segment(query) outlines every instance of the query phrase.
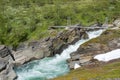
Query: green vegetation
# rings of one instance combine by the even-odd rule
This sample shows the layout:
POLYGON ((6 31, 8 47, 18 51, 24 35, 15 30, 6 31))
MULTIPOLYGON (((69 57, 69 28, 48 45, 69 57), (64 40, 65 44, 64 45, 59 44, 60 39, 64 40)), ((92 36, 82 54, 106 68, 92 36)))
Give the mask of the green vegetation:
POLYGON ((110 41, 117 38, 120 38, 120 29, 114 30, 115 29, 111 30, 113 29, 110 29, 106 30, 106 31, 102 33, 103 34, 98 37, 90 40, 82 45, 83 46, 85 46, 89 44, 90 43, 98 43, 105 44, 105 45, 110 41))
POLYGON ((64 75, 64 76, 53 79, 54 80, 106 80, 111 79, 109 80, 114 80, 118 78, 120 79, 120 62, 113 62, 115 63, 111 63, 106 65, 101 65, 97 67, 89 68, 81 68, 74 70, 71 71, 68 75, 64 75))
POLYGON ((2 44, 11 45, 15 47, 21 42, 39 39, 43 38, 47 36, 51 36, 49 29, 48 31, 49 26, 60 25, 78 24, 78 23, 83 25, 86 26, 96 23, 103 23, 108 20, 109 24, 110 23, 115 19, 119 17, 120 17, 120 1, 118 0, 0 0, 0 44, 2 44))

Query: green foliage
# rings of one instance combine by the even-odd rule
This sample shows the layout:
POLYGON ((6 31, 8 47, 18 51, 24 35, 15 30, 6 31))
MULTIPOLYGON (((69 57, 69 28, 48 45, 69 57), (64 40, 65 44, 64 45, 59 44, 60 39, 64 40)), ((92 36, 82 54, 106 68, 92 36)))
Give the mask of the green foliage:
POLYGON ((103 34, 98 37, 93 39, 92 39, 85 43, 80 46, 86 46, 90 43, 98 43, 105 44, 105 46, 108 42, 109 41, 114 40, 112 39, 116 39, 120 37, 120 29, 114 30, 109 29, 107 30, 106 31, 102 33, 103 34))
POLYGON ((79 23, 85 26, 91 25, 97 22, 104 23, 106 18, 108 18, 110 24, 113 20, 120 17, 120 1, 118 0, 76 0, 72 1, 74 0, 0 0, 0 44, 4 44, 16 46, 21 42, 28 40, 40 39, 42 38, 50 35, 48 29, 49 26, 60 25, 68 25, 71 23, 72 24, 77 24, 79 23), (68 18, 70 21, 68 22, 68 18), (70 23, 68 24, 67 23, 67 22, 70 23))

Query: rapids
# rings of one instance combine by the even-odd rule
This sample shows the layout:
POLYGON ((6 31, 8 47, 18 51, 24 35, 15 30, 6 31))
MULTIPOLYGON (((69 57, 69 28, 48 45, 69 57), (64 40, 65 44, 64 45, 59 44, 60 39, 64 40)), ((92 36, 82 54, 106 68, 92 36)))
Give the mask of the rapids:
POLYGON ((18 78, 17 80, 45 80, 57 77, 58 76, 60 76, 68 73, 70 70, 67 64, 66 60, 69 58, 70 58, 70 54, 73 52, 74 52, 78 49, 80 45, 86 42, 91 39, 99 36, 104 30, 99 30, 95 31, 91 31, 86 33, 89 35, 89 39, 82 39, 77 42, 73 45, 69 45, 68 48, 64 49, 62 53, 60 54, 61 55, 57 54, 53 57, 47 57, 43 59, 37 60, 32 61, 28 63, 16 68, 15 70, 16 74, 17 72, 18 78))

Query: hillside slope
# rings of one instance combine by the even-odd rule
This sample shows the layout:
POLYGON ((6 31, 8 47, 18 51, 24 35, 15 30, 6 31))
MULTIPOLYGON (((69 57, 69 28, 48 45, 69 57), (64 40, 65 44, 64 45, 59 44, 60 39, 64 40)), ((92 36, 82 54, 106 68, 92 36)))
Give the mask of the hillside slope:
POLYGON ((0 44, 13 45, 11 46, 15 47, 21 42, 34 40, 43 38, 49 36, 51 36, 51 31, 48 30, 49 26, 60 25, 64 25, 81 24, 85 26, 87 26, 96 23, 103 24, 101 23, 107 22, 111 23, 113 20, 119 17, 120 17, 120 1, 118 0, 76 0, 34 0, 0 0, 1 1, 0 6, 0 44))

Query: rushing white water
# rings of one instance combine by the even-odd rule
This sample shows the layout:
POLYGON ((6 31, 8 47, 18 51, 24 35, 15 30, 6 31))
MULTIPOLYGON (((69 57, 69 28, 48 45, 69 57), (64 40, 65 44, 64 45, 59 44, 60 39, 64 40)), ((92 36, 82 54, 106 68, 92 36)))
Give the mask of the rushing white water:
POLYGON ((95 31, 87 32, 88 36, 89 34, 89 39, 82 39, 77 42, 73 45, 68 46, 68 48, 63 51, 60 55, 58 54, 54 57, 47 57, 41 60, 36 60, 21 66, 16 68, 15 70, 18 76, 18 79, 16 80, 44 80, 57 77, 58 76, 63 75, 69 72, 69 70, 68 66, 66 62, 67 59, 70 58, 70 54, 73 52, 74 52, 78 49, 80 45, 91 39, 99 36, 103 31, 104 30, 99 30, 95 31))
POLYGON ((99 54, 94 57, 94 59, 98 59, 96 60, 107 62, 111 60, 118 59, 120 58, 120 49, 116 49, 114 50, 103 54, 99 54))

